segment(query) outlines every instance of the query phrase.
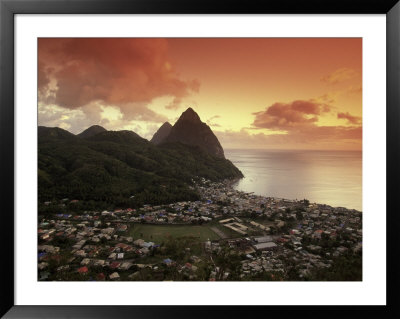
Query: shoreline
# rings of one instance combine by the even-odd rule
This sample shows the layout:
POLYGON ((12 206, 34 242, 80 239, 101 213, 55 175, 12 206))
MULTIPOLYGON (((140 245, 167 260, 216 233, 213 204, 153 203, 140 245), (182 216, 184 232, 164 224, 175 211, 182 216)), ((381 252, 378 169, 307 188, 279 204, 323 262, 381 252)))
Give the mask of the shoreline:
POLYGON ((331 150, 327 151, 301 150, 271 150, 237 149, 226 151, 226 156, 245 176, 237 184, 233 185, 235 189, 247 192, 253 192, 257 195, 295 200, 305 198, 315 203, 323 203, 335 207, 342 207, 363 211, 362 162, 362 153, 351 151, 339 152, 331 150))
POLYGON ((309 201, 310 204, 312 204, 320 206, 325 206, 330 207, 336 209, 344 209, 352 211, 356 211, 362 213, 362 210, 357 209, 353 208, 349 208, 344 206, 333 206, 329 204, 314 202, 310 201, 308 198, 300 199, 291 199, 283 197, 269 196, 260 194, 253 192, 249 192, 241 190, 235 188, 235 184, 240 182, 241 179, 246 178, 244 177, 242 178, 237 178, 233 180, 227 180, 225 185, 235 191, 237 191, 246 194, 251 194, 251 195, 263 197, 267 199, 271 199, 285 201, 301 202, 305 199, 309 201))

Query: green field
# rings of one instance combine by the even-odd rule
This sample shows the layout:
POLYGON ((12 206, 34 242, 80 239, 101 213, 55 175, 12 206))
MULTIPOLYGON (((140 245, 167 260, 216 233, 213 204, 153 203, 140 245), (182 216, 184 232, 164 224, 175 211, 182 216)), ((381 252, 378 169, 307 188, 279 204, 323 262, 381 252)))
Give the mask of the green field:
POLYGON ((158 244, 162 243, 167 237, 171 236, 176 238, 178 237, 191 236, 199 238, 200 241, 205 241, 208 239, 212 240, 219 239, 219 236, 210 229, 210 226, 206 225, 202 226, 196 225, 161 225, 139 224, 131 224, 129 231, 129 236, 133 236, 134 240, 141 238, 146 241, 150 241, 154 242, 158 244))

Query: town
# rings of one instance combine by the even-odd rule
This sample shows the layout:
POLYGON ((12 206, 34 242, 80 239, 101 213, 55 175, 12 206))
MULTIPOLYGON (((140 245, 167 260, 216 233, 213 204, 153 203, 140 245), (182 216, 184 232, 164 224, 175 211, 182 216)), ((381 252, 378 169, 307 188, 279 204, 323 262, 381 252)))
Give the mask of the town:
POLYGON ((314 203, 305 200, 291 200, 260 196, 235 190, 229 181, 215 183, 202 178, 192 186, 200 193, 201 201, 189 201, 157 206, 147 205, 137 209, 132 208, 98 211, 66 212, 65 208, 79 201, 66 198, 56 203, 46 201, 45 205, 56 205, 64 208, 62 212, 48 216, 39 215, 38 228, 38 277, 39 281, 54 280, 114 280, 128 281, 133 280, 215 281, 224 280, 238 281, 267 280, 361 280, 362 228, 362 215, 360 211, 314 203))

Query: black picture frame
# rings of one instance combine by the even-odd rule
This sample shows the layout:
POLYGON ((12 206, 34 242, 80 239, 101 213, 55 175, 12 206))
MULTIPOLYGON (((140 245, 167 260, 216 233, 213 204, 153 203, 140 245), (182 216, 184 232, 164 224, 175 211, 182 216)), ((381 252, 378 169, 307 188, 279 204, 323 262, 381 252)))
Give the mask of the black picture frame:
POLYGON ((368 315, 373 317, 388 318, 400 317, 398 302, 399 271, 396 262, 399 256, 399 233, 396 228, 399 224, 397 206, 399 172, 398 167, 399 160, 400 114, 400 5, 399 0, 296 0, 240 1, 219 2, 207 0, 199 1, 166 0, 46 0, 0 0, 1 45, 0 52, 1 65, 0 76, 0 176, 1 190, 0 194, 1 230, 1 270, 0 275, 1 303, 0 314, 6 318, 139 318, 184 317, 196 318, 213 317, 244 317, 257 315, 309 317, 317 314, 329 318, 348 318, 368 315), (16 306, 14 300, 15 293, 14 286, 14 172, 14 136, 14 18, 16 14, 40 14, 115 14, 128 13, 143 14, 147 13, 158 14, 301 14, 385 14, 387 25, 386 42, 387 58, 387 103, 386 108, 387 142, 387 213, 387 306, 381 306, 216 306, 16 306))

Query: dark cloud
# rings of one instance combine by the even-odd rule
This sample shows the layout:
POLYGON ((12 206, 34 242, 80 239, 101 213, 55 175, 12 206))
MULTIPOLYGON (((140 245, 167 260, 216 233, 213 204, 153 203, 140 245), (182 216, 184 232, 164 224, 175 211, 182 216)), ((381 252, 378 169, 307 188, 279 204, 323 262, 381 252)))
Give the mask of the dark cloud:
POLYGON ((325 112, 329 112, 331 108, 329 105, 312 101, 297 100, 290 103, 276 103, 270 106, 264 111, 253 113, 255 117, 253 125, 258 128, 263 128, 279 130, 289 130, 299 126, 304 126, 312 124, 318 121, 318 116, 325 112))
MULTIPOLYGON (((39 71, 38 88, 39 92, 49 92, 51 79, 56 84, 53 90, 53 103, 64 108, 73 109, 79 108, 91 103, 96 102, 106 105, 118 106, 123 114, 127 117, 139 115, 138 111, 130 109, 138 107, 142 112, 152 100, 159 97, 168 96, 175 97, 170 108, 178 108, 183 98, 194 92, 198 92, 200 84, 197 80, 187 81, 180 79, 168 59, 168 45, 166 39, 153 39, 76 38, 72 39, 39 39, 39 71)), ((39 98, 41 102, 48 103, 43 93, 39 98)))
MULTIPOLYGON (((339 145, 344 142, 354 145, 360 145, 362 138, 361 118, 355 117, 347 113, 339 113, 337 118, 345 118, 354 126, 321 126, 317 125, 320 117, 325 114, 332 112, 335 108, 325 103, 321 103, 314 100, 298 100, 290 103, 276 103, 268 107, 263 111, 254 113, 253 131, 259 129, 268 129, 269 133, 250 134, 245 130, 241 131, 237 138, 243 140, 247 137, 250 143, 256 144, 262 142, 266 145, 281 147, 285 145, 292 147, 316 148, 317 147, 326 148, 330 145, 339 145)), ((230 140, 230 134, 222 135, 226 140, 230 140)))
POLYGON ((38 85, 39 91, 43 92, 43 90, 45 90, 49 84, 50 83, 50 79, 45 68, 45 64, 44 63, 39 61, 38 66, 38 85))

